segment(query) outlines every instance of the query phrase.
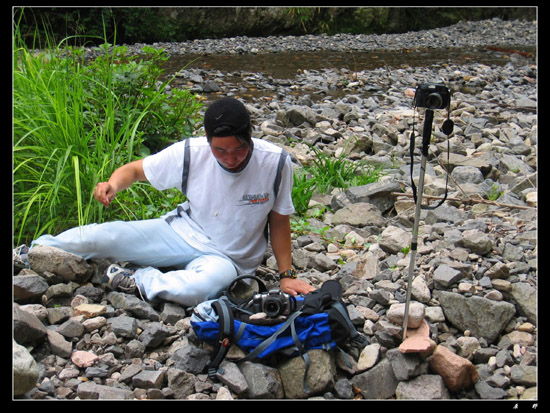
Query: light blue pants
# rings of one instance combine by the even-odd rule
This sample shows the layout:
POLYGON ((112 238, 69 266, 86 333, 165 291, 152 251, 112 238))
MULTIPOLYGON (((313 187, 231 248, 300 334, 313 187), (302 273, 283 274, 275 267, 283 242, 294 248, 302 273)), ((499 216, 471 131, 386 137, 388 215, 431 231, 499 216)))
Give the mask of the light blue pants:
POLYGON ((127 261, 134 264, 148 267, 136 270, 134 278, 141 292, 149 300, 161 299, 175 302, 185 306, 192 306, 215 297, 220 291, 224 290, 237 275, 235 267, 228 258, 216 255, 208 255, 190 246, 161 218, 141 221, 117 221, 100 224, 93 224, 70 229, 56 236, 46 235, 40 237, 31 244, 52 246, 88 259, 110 259, 114 261, 127 261), (173 267, 177 269, 164 273, 158 270, 159 267, 173 267))

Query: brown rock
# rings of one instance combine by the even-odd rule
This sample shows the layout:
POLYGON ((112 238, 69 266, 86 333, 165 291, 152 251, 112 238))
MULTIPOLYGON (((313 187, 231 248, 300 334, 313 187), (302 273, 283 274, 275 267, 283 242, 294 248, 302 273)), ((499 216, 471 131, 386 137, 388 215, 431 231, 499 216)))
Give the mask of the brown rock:
POLYGON ((474 365, 468 360, 455 354, 445 347, 441 345, 438 345, 429 361, 429 365, 433 371, 442 376, 448 389, 452 391, 456 391, 468 388, 478 381, 479 375, 474 365))
POLYGON ((414 329, 407 328, 407 338, 403 341, 399 347, 400 353, 424 353, 430 350, 434 342, 430 338, 430 334, 429 327, 426 321, 423 319, 421 324, 418 328, 414 329))
POLYGON ((97 355, 92 352, 86 351, 74 351, 71 356, 71 360, 77 367, 84 368, 92 366, 95 362, 99 359, 97 355))
POLYGON ((75 315, 82 315, 87 318, 91 318, 99 316, 105 313, 107 309, 107 307, 103 305, 97 304, 90 304, 84 303, 86 304, 81 304, 75 307, 75 315))

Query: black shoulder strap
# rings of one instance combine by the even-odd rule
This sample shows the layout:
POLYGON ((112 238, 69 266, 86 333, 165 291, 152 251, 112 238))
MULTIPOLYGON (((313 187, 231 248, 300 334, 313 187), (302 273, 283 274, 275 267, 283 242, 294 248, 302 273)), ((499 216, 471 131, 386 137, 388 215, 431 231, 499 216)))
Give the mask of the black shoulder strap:
POLYGON ((190 146, 190 137, 185 140, 184 154, 184 158, 182 172, 182 183, 181 190, 184 195, 186 195, 187 184, 188 178, 190 159, 191 155, 190 146))
POLYGON ((208 375, 210 379, 215 379, 218 368, 229 350, 234 336, 234 319, 232 311, 228 303, 223 298, 212 302, 212 307, 218 315, 219 319, 218 321, 219 329, 218 338, 214 350, 210 359, 206 366, 208 375))
POLYGON ((284 167, 284 165, 288 156, 288 153, 283 150, 282 150, 280 154, 279 160, 277 168, 276 175, 274 183, 274 193, 275 199, 278 195, 278 193, 280 188, 280 184, 282 176, 282 171, 284 167))
MULTIPOLYGON (((281 150, 275 177, 273 189, 274 199, 276 199, 278 195, 280 189, 280 185, 282 177, 282 171, 284 167, 288 153, 283 150, 281 150)), ((266 223, 264 230, 264 236, 266 240, 269 240, 269 222, 266 223)))

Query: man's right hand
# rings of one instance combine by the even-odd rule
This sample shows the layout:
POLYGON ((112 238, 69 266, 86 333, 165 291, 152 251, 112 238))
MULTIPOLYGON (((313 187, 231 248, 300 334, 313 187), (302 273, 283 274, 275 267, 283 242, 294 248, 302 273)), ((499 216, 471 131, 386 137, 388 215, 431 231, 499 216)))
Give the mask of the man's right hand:
POLYGON ((115 196, 116 192, 111 185, 107 182, 101 182, 96 185, 94 191, 94 195, 93 193, 95 199, 106 207, 108 207, 115 196))
POLYGON ((129 163, 115 170, 107 182, 101 182, 97 184, 94 190, 94 198, 99 202, 105 206, 108 207, 113 199, 114 199, 117 193, 127 188, 135 182, 138 181, 147 181, 143 168, 143 158, 129 163))

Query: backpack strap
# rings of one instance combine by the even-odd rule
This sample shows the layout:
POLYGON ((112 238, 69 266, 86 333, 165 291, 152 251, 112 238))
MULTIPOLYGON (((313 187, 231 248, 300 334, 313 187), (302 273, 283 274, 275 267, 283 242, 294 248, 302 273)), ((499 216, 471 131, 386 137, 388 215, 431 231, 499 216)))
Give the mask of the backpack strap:
POLYGON ((300 311, 296 311, 290 316, 289 316, 285 322, 281 324, 277 331, 261 343, 252 351, 238 361, 247 361, 255 359, 257 357, 266 349, 283 333, 293 324, 295 319, 302 314, 300 311))
MULTIPOLYGON (((281 150, 276 172, 273 189, 274 199, 276 199, 278 195, 282 178, 282 171, 284 167, 288 154, 285 150, 281 150)), ((269 222, 266 223, 264 230, 264 236, 266 240, 269 240, 269 222)))
POLYGON ((182 169, 182 181, 181 190, 184 195, 186 195, 186 193, 188 178, 189 169, 191 153, 190 148, 190 138, 186 138, 188 139, 185 139, 183 168, 182 169))
POLYGON ((249 275, 243 275, 235 278, 228 287, 224 295, 212 302, 212 307, 218 316, 219 331, 217 340, 211 357, 206 366, 207 372, 210 379, 215 379, 219 366, 227 354, 232 343, 238 341, 243 333, 246 324, 242 322, 239 331, 235 335, 234 326, 234 319, 235 321, 234 311, 239 305, 243 304, 246 300, 239 300, 231 294, 231 289, 239 280, 250 279, 257 281, 260 294, 266 292, 267 288, 261 279, 255 276, 249 275))
POLYGON ((276 175, 274 183, 274 194, 275 198, 277 197, 279 192, 281 180, 282 178, 282 171, 284 167, 288 154, 286 151, 282 150, 281 151, 277 168, 276 173, 276 175))
POLYGON ((219 319, 219 329, 218 338, 214 350, 210 359, 206 366, 209 379, 215 379, 219 366, 225 357, 232 343, 234 335, 234 319, 232 311, 227 301, 222 298, 213 302, 212 307, 218 315, 219 319))

